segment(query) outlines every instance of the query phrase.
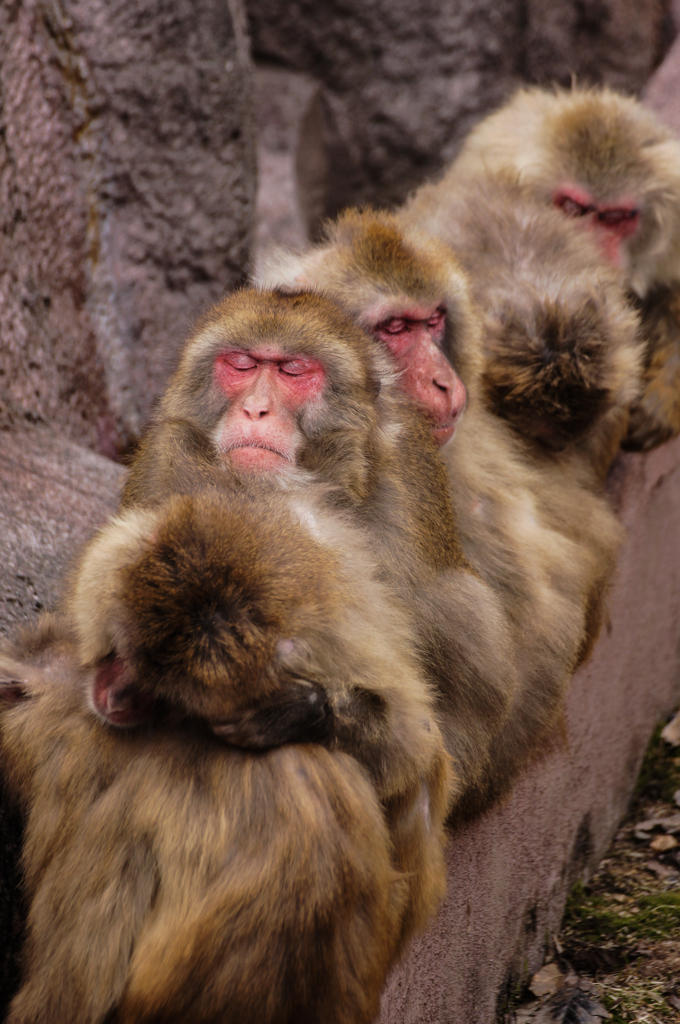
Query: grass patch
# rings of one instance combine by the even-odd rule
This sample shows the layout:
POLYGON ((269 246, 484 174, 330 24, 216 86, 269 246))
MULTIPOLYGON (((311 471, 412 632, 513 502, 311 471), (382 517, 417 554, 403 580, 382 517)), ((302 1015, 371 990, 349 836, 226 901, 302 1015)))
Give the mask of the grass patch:
POLYGON ((672 748, 661 739, 661 724, 649 742, 627 816, 598 871, 586 884, 576 883, 567 902, 560 939, 564 954, 561 967, 595 983, 600 1000, 612 1016, 607 1024, 679 1024, 680 1012, 675 1006, 680 998, 680 849, 656 855, 648 840, 636 834, 635 825, 643 819, 665 817, 679 812, 673 796, 680 788, 680 748, 672 748))
POLYGON ((632 798, 630 810, 633 814, 642 803, 661 801, 672 804, 674 794, 680 787, 680 751, 672 749, 660 736, 665 723, 661 723, 655 731, 646 751, 632 798))
POLYGON ((598 945, 613 943, 624 946, 634 945, 643 940, 662 941, 673 935, 680 936, 680 893, 671 892, 637 897, 633 905, 620 906, 607 896, 587 894, 580 882, 570 896, 563 924, 582 941, 598 945))

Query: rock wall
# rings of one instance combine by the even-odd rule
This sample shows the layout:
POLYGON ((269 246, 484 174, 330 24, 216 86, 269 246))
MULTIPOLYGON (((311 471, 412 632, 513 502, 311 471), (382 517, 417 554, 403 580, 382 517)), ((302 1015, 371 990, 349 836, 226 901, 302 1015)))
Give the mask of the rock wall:
POLYGON ((134 440, 167 374, 168 362, 191 317, 243 277, 249 247, 255 180, 251 111, 251 66, 241 0, 7 0, 0 8, 0 424, 46 421, 77 441, 114 457, 134 440))
POLYGON ((61 582, 70 563, 91 533, 115 510, 125 471, 121 466, 44 428, 36 428, 0 434, 0 618, 0 637, 35 620, 41 612, 53 609, 61 590, 61 582))
POLYGON ((605 82, 627 90, 639 91, 661 55, 672 42, 674 28, 669 5, 652 0, 550 0, 384 0, 329 0, 321 5, 311 0, 246 0, 255 57, 313 76, 319 82, 303 121, 298 154, 298 186, 304 214, 313 232, 322 215, 332 215, 344 206, 359 203, 394 204, 402 202, 410 190, 452 160, 463 137, 480 117, 496 106, 523 81, 568 84, 573 73, 582 81, 605 82))

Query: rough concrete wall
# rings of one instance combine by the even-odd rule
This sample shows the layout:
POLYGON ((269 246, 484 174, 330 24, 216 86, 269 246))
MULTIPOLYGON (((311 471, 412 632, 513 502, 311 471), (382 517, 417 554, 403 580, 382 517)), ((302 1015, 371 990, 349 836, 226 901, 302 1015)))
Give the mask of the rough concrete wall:
POLYGON ((680 136, 680 36, 675 42, 670 52, 662 64, 646 85, 644 92, 644 103, 653 110, 680 136))
POLYGON ((310 0, 247 0, 255 56, 313 75, 320 85, 304 122, 298 160, 301 200, 310 224, 350 203, 371 202, 382 205, 402 202, 410 190, 452 160, 464 135, 482 115, 500 103, 521 81, 568 83, 573 72, 583 80, 604 81, 630 90, 640 90, 662 47, 670 45, 673 29, 664 4, 656 0, 467 0, 337 0, 319 4, 310 0))
POLYGON ((545 757, 520 780, 508 805, 453 836, 448 853, 448 895, 434 926, 413 945, 404 963, 393 973, 383 998, 381 1023, 394 1024, 493 1024, 509 990, 540 967, 552 936, 557 933, 570 886, 592 871, 602 856, 626 808, 649 737, 656 722, 680 703, 680 438, 647 456, 622 455, 611 483, 627 529, 627 539, 609 601, 610 626, 600 638, 591 661, 573 679, 567 703, 568 748, 545 757))
POLYGON ((255 183, 251 114, 251 69, 241 0, 7 0, 0 7, 0 425, 26 420, 49 422, 76 440, 113 456, 135 438, 166 373, 169 358, 192 316, 241 279, 247 258, 255 183))
POLYGON ((38 428, 0 434, 0 635, 7 635, 17 627, 33 622, 42 611, 52 609, 60 592, 60 582, 69 563, 89 536, 115 509, 125 472, 121 466, 43 428, 38 428))

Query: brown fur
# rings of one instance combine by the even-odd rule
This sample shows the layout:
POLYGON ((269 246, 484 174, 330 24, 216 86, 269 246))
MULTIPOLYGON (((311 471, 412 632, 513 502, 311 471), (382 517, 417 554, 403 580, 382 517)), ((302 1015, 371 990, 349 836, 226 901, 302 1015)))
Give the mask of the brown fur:
MULTIPOLYGON (((423 231, 423 225, 379 211, 348 211, 327 228, 327 240, 303 254, 273 252, 263 270, 262 282, 284 288, 314 287, 341 303, 358 321, 370 329, 385 315, 397 315, 414 300, 447 306, 446 350, 468 389, 468 406, 454 437, 443 450, 464 555, 480 579, 485 600, 500 601, 511 629, 503 631, 500 648, 513 653, 517 675, 498 686, 510 708, 499 729, 486 722, 491 742, 482 772, 461 771, 466 794, 453 811, 457 821, 478 812, 506 793, 523 766, 559 732, 562 699, 574 668, 588 655, 602 622, 605 596, 623 531, 602 494, 592 463, 599 460, 573 443, 560 456, 519 436, 487 408, 483 398, 484 347, 490 326, 471 301, 470 288, 460 260, 447 245, 423 231)), ((440 718, 449 751, 454 754, 463 741, 456 727, 458 694, 466 690, 434 655, 434 673, 442 692, 440 718)), ((430 617, 434 632, 448 637, 450 651, 466 632, 455 605, 441 588, 421 614, 430 617)), ((630 386, 624 373, 618 371, 606 386, 614 390, 630 386)), ((486 641, 491 651, 500 647, 492 634, 486 641)), ((631 318, 625 310, 622 323, 628 330, 631 318)), ((609 333, 609 344, 619 344, 609 333)))
POLYGON ((19 678, 21 701, 0 713, 0 745, 3 767, 28 816, 23 864, 30 907, 23 985, 11 1008, 9 1021, 211 1021, 226 1014, 245 1021, 369 1021, 375 1015, 385 974, 412 932, 424 924, 444 890, 443 825, 451 790, 450 772, 433 715, 433 700, 419 674, 409 622, 371 574, 372 561, 359 536, 339 527, 349 554, 336 554, 307 535, 281 501, 256 493, 177 498, 153 512, 127 512, 103 529, 84 554, 65 622, 48 622, 0 663, 6 678, 19 678), (298 689, 320 683, 327 696, 325 745, 287 747, 250 757, 215 741, 202 718, 220 733, 225 715, 254 732, 259 746, 264 711, 288 693, 299 704, 298 689), (171 705, 142 728, 117 730, 97 720, 86 701, 99 655, 119 642, 134 665, 134 685, 171 705))
MULTIPOLYGON (((62 649, 67 683, 58 693, 39 676, 33 698, 2 714, 3 759, 29 818, 24 858, 30 908, 26 971, 9 1019, 155 1021, 234 1019, 266 1021, 368 1021, 375 1015, 384 975, 410 934, 427 920, 443 889, 443 822, 452 784, 434 714, 434 699, 415 656, 423 644, 406 603, 415 586, 420 603, 432 599, 437 582, 454 588, 461 557, 442 468, 422 422, 389 386, 393 374, 368 337, 332 305, 319 298, 242 292, 205 318, 188 344, 157 419, 132 468, 122 511, 86 548, 66 604, 66 626, 43 643, 31 637, 17 655, 21 672, 31 674, 36 651, 50 663, 62 649), (283 476, 241 477, 220 454, 210 434, 225 402, 212 383, 212 361, 224 347, 266 340, 322 359, 329 379, 322 407, 301 409, 302 465, 283 476), (99 670, 112 657, 127 662, 129 694, 150 700, 146 726, 122 730, 99 722, 91 710, 99 670), (298 713, 310 689, 323 697, 321 747, 299 746, 246 755, 216 744, 213 733, 250 747, 309 737, 310 718, 298 713), (63 764, 68 786, 42 788, 56 764, 63 764), (427 485, 411 492, 416 454, 427 485), (110 916, 110 938, 102 954, 96 940, 110 916), (59 842, 41 823, 55 821, 59 842), (21 722, 21 737, 13 743, 13 722, 21 722), (399 458, 404 444, 414 449, 409 459, 399 458)), ((475 691, 478 635, 471 633, 461 651, 461 756, 479 772, 490 722, 503 717, 505 702, 475 691)), ((475 579, 464 573, 459 612, 474 624, 475 579)), ((494 624, 481 621, 481 641, 494 624)))
POLYGON ((9 1011, 10 1024, 65 1024, 72 1021, 159 1022, 212 1022, 225 1016, 245 1022, 370 1021, 377 1013, 380 988, 390 962, 408 898, 406 878, 394 867, 385 819, 368 778, 352 757, 316 746, 285 746, 255 757, 223 745, 197 727, 160 728, 152 732, 109 730, 84 709, 77 662, 67 639, 58 634, 40 653, 50 658, 49 672, 19 651, 28 700, 5 710, 0 718, 3 761, 29 810, 24 852, 25 880, 30 906, 23 984, 9 1011), (66 684, 54 685, 56 657, 62 662, 66 684))
POLYGON ((680 283, 672 287, 661 288, 651 292, 643 301, 638 301, 642 324, 641 333, 646 340, 644 386, 641 396, 632 406, 628 431, 622 446, 627 450, 646 451, 680 434, 680 283))
POLYGON ((680 359, 677 303, 671 298, 680 285, 680 144, 671 131, 638 101, 609 89, 574 87, 570 90, 523 89, 505 106, 481 122, 470 135, 459 156, 438 187, 442 193, 459 188, 461 180, 473 180, 490 171, 511 172, 542 204, 551 205, 554 191, 567 181, 587 190, 597 202, 615 206, 620 202, 631 202, 640 210, 640 225, 635 234, 621 245, 623 271, 626 285, 642 305, 647 354, 642 395, 633 405, 626 447, 632 450, 648 450, 680 432, 679 400, 680 384, 676 368, 680 359))

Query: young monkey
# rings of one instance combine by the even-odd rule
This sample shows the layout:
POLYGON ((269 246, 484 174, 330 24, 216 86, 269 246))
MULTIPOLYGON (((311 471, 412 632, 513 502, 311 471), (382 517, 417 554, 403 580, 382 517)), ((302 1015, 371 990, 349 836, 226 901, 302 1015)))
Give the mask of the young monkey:
MULTIPOLYGON (((0 764, 26 819, 22 866, 29 911, 20 990, 12 1002, 7 1020, 13 1024, 70 1024, 73 1020, 209 1024, 218 1019, 289 1024, 310 1018, 350 1024, 374 1019, 386 973, 411 933, 426 921, 443 890, 443 825, 448 799, 448 770, 428 699, 408 649, 409 632, 373 583, 360 594, 329 559, 331 575, 320 584, 342 604, 343 614, 334 622, 335 603, 321 612, 310 595, 291 614, 302 632, 278 641, 282 662, 302 664, 304 641, 310 641, 309 674, 315 656, 348 655, 339 668, 338 693, 346 679, 369 681, 366 695, 346 684, 334 743, 278 746, 254 755, 224 743, 200 719, 153 718, 138 728, 111 727, 92 712, 87 695, 99 691, 95 671, 81 663, 79 644, 66 622, 48 618, 11 651, 0 651, 0 764), (342 748, 358 723, 367 740, 361 762, 342 748), (404 710, 409 722, 395 748, 386 738, 402 729, 404 710), (305 633, 304 612, 313 611, 305 633)), ((200 536, 209 510, 201 500, 179 499, 159 532, 185 527, 193 513, 200 536)), ((311 557, 300 587, 328 568, 326 556, 301 533, 300 558, 311 557)), ((127 533, 158 527, 153 513, 125 516, 127 533)), ((213 541, 226 510, 214 507, 203 539, 213 541)), ((266 640, 269 625, 258 621, 269 600, 249 611, 266 640)), ((233 661, 248 664, 248 650, 234 653, 233 661)))
MULTIPOLYGON (((601 625, 605 592, 621 539, 622 529, 600 491, 587 458, 567 462, 532 457, 523 440, 487 408, 482 396, 482 319, 471 301, 468 278, 449 246, 388 214, 369 211, 347 211, 328 227, 325 241, 302 254, 274 250, 262 272, 262 284, 288 289, 315 288, 336 300, 390 352, 401 375, 401 386, 423 409, 438 440, 446 440, 445 426, 453 420, 455 435, 442 449, 464 554, 476 572, 500 598, 511 628, 518 669, 517 685, 509 692, 510 712, 493 745, 483 799, 472 802, 479 810, 507 791, 520 770, 555 734, 562 698, 575 667, 587 656, 601 625), (461 418, 462 402, 454 397, 460 389, 458 373, 467 387, 467 408, 461 418)), ((442 703, 442 721, 446 735, 447 708, 442 703)))
POLYGON ((509 172, 543 204, 555 208, 583 228, 595 240, 606 263, 621 269, 634 306, 640 310, 646 344, 644 390, 633 406, 625 448, 645 451, 680 433, 680 142, 652 113, 635 100, 607 88, 573 88, 569 90, 521 89, 508 104, 485 119, 471 132, 459 156, 435 188, 443 205, 465 183, 488 173, 509 172))

